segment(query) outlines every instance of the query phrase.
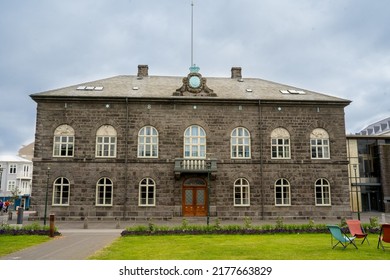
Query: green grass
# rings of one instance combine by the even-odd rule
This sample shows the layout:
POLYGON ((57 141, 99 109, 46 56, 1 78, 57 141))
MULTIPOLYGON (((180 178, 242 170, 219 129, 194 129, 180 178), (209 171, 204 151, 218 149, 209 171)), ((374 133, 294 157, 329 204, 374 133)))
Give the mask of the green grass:
POLYGON ((0 242, 1 248, 0 253, 0 257, 26 248, 32 246, 45 242, 51 239, 51 238, 47 236, 37 235, 0 235, 0 242))
POLYGON ((361 245, 359 240, 357 243, 358 251, 351 245, 344 250, 339 246, 332 250, 330 242, 330 234, 266 234, 262 235, 176 235, 154 236, 127 236, 119 238, 110 245, 92 256, 88 259, 103 260, 262 260, 270 260, 390 260, 390 248, 385 251, 376 248, 377 235, 372 236, 370 245, 365 244, 361 245))

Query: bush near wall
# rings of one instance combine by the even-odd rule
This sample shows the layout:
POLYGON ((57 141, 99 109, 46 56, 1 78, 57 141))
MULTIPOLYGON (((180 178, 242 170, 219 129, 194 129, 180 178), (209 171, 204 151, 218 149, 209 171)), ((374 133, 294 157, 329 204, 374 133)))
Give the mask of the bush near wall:
MULTIPOLYGON (((275 225, 265 225, 253 226, 250 221, 244 219, 244 225, 220 225, 218 220, 212 225, 189 225, 185 219, 184 219, 181 226, 172 227, 155 225, 151 222, 147 225, 143 225, 126 228, 121 234, 122 236, 133 235, 157 235, 180 234, 188 234, 192 235, 199 234, 268 234, 287 233, 291 234, 304 233, 327 233, 329 232, 325 224, 314 224, 313 220, 306 224, 284 224, 282 220, 278 219, 275 225)), ((379 233, 379 225, 374 223, 362 224, 364 230, 368 233, 379 233)), ((340 226, 344 233, 348 234, 350 232, 341 220, 340 226)))
MULTIPOLYGON (((0 235, 48 235, 50 234, 50 230, 49 226, 42 226, 36 223, 32 223, 34 224, 26 225, 21 227, 12 225, 0 225, 0 235)), ((55 229, 54 235, 57 236, 62 235, 57 231, 59 230, 55 229)))

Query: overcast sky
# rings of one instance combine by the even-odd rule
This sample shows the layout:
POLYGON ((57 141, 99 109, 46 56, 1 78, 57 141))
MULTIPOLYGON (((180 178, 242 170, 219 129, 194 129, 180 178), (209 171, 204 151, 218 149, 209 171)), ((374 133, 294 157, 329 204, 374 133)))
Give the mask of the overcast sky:
MULTIPOLYGON (((390 1, 385 0, 194 0, 194 61, 201 69, 202 76, 229 77, 232 66, 241 66, 244 77, 259 78, 336 96, 353 101, 345 110, 347 133, 356 133, 369 124, 390 116, 390 1)), ((36 105, 28 95, 35 93, 118 75, 136 75, 138 64, 149 64, 149 75, 187 76, 191 60, 191 0, 69 0, 65 1, 45 0, 0 0, 0 154, 15 154, 23 144, 28 144, 34 141, 36 105)))

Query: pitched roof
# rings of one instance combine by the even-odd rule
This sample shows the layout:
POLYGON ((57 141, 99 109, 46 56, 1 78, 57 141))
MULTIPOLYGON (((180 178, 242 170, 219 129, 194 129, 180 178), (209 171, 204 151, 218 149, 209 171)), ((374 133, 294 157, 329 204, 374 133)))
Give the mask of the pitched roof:
POLYGON ((167 76, 151 76, 141 77, 129 75, 121 75, 103 79, 84 83, 58 89, 32 94, 31 97, 35 100, 40 97, 54 97, 90 98, 94 97, 105 98, 159 98, 170 99, 209 98, 223 100, 247 100, 298 101, 332 102, 341 103, 347 105, 352 101, 308 90, 256 78, 250 78, 238 79, 214 77, 206 77, 208 88, 212 89, 217 96, 216 97, 182 96, 173 96, 174 92, 183 85, 183 77, 167 76))
POLYGON ((18 156, 12 155, 0 155, 0 162, 10 162, 15 163, 19 162, 22 163, 32 163, 32 161, 18 156))

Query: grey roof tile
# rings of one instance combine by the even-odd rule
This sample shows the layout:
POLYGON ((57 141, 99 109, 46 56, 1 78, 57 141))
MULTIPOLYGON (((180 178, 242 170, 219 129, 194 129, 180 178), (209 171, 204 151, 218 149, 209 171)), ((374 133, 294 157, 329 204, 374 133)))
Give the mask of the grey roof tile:
MULTIPOLYGON (((173 96, 173 93, 183 85, 182 81, 183 77, 167 76, 148 76, 141 79, 136 76, 128 75, 121 75, 103 79, 84 83, 34 94, 31 95, 32 98, 37 97, 83 97, 87 98, 92 97, 110 98, 115 97, 142 98, 201 98, 190 96, 173 96), (79 86, 102 87, 104 89, 94 90, 77 90, 79 86)), ((349 103, 349 100, 344 99, 308 90, 255 78, 245 78, 241 81, 229 78, 207 77, 207 86, 217 94, 217 97, 202 97, 202 98, 225 99, 256 100, 304 101, 335 102, 349 103), (304 91, 304 94, 298 94, 282 93, 281 90, 297 90, 304 91)))

